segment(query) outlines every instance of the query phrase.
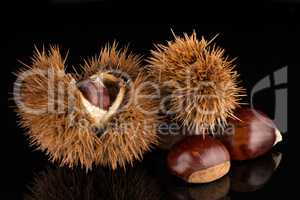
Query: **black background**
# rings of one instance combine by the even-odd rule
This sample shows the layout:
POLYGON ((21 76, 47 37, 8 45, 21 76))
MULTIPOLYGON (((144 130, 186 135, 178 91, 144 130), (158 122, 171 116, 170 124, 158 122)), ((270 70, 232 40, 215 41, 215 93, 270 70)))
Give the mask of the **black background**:
MULTIPOLYGON (((21 66, 17 59, 29 64, 35 44, 40 49, 43 45, 56 44, 60 45, 63 54, 69 50, 67 66, 75 66, 82 62, 84 58, 95 55, 103 45, 116 39, 120 47, 130 43, 130 48, 133 52, 147 56, 154 43, 160 42, 164 43, 172 38, 171 29, 180 36, 183 32, 191 33, 194 29, 199 36, 204 36, 208 39, 218 34, 216 41, 218 45, 226 49, 228 54, 233 57, 238 57, 236 68, 241 75, 242 83, 248 92, 257 81, 276 70, 284 66, 289 66, 289 85, 291 85, 290 75, 293 68, 298 63, 299 55, 299 40, 300 30, 297 22, 299 14, 299 1, 272 1, 256 3, 248 1, 237 4, 221 4, 216 1, 209 4, 193 3, 188 1, 176 2, 157 2, 153 1, 137 2, 96 1, 71 3, 57 1, 22 3, 12 0, 8 5, 2 6, 1 51, 1 83, 4 92, 1 98, 1 105, 7 110, 6 115, 3 110, 2 122, 5 128, 1 132, 3 136, 1 143, 3 157, 1 163, 4 167, 2 180, 8 188, 4 187, 4 195, 8 195, 8 199, 21 199, 26 189, 26 185, 31 182, 34 174, 49 165, 46 156, 30 147, 22 129, 17 126, 17 118, 11 107, 15 104, 10 99, 15 78, 12 73, 21 66)), ((290 159, 293 155, 292 138, 294 133, 289 126, 289 132, 284 135, 284 142, 276 148, 283 153, 283 160, 279 168, 264 188, 252 193, 241 194, 232 192, 228 195, 233 199, 274 198, 282 198, 289 194, 292 184, 289 180, 293 172, 290 167, 295 166, 290 159)), ((258 96, 255 100, 255 105, 272 117, 274 113, 274 91, 270 90, 258 96)), ((145 156, 151 160, 158 152, 145 156)), ((243 101, 248 102, 247 97, 243 101)))

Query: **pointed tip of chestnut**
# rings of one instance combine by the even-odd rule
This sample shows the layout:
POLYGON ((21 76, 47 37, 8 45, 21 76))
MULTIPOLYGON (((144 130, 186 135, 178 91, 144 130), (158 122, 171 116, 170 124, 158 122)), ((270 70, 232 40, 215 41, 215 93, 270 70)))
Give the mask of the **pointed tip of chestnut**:
POLYGON ((240 120, 232 119, 228 121, 231 126, 232 134, 228 135, 221 139, 225 145, 228 149, 232 160, 246 160, 255 158, 265 154, 266 153, 271 150, 272 147, 282 140, 282 136, 276 126, 271 119, 267 117, 264 113, 250 108, 240 108, 236 110, 235 115, 240 120))
POLYGON ((230 166, 230 161, 229 154, 225 146, 219 141, 208 136, 204 138, 203 136, 188 136, 179 143, 172 148, 168 155, 167 161, 168 167, 170 171, 173 175, 177 176, 187 182, 192 183, 206 183, 211 182, 220 178, 227 174, 229 170, 230 166))
POLYGON ((276 128, 275 133, 275 141, 273 145, 274 146, 278 143, 282 141, 282 136, 279 130, 276 128))
POLYGON ((96 83, 90 79, 86 79, 77 83, 77 86, 80 91, 86 100, 88 100, 89 103, 96 107, 106 110, 108 110, 108 109, 110 105, 110 97, 107 89, 103 84, 97 83, 96 83))

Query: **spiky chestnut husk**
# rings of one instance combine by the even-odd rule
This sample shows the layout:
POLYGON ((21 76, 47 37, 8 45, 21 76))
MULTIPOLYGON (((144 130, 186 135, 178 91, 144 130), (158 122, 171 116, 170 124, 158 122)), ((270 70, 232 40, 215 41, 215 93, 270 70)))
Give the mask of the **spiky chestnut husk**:
POLYGON ((143 199, 148 200, 157 200, 162 199, 159 184, 148 173, 145 169, 138 165, 133 168, 128 169, 126 173, 120 170, 113 171, 111 170, 98 167, 86 174, 85 171, 78 169, 71 170, 66 168, 49 169, 40 173, 34 177, 33 183, 28 186, 28 191, 24 196, 26 200, 62 200, 66 199, 81 200, 124 200, 128 199, 137 200, 143 199))
MULTIPOLYGON (((52 47, 49 52, 44 51, 40 52, 37 50, 33 58, 33 62, 31 66, 27 66, 18 72, 18 79, 25 79, 21 82, 16 82, 16 87, 14 96, 17 103, 17 111, 20 117, 20 125, 24 128, 28 130, 28 134, 31 144, 35 146, 46 153, 51 161, 71 167, 79 165, 84 168, 91 169, 93 164, 109 166, 114 169, 119 166, 124 168, 126 164, 130 164, 137 159, 141 159, 143 154, 150 149, 151 145, 157 143, 156 126, 158 122, 158 116, 153 112, 144 112, 147 111, 152 111, 157 108, 158 102, 154 99, 137 98, 132 101, 132 96, 137 95, 151 95, 152 89, 147 86, 140 90, 140 86, 148 79, 140 72, 141 67, 139 57, 129 53, 125 49, 117 51, 115 43, 111 46, 107 46, 103 48, 98 56, 86 61, 83 67, 84 71, 82 75, 65 73, 65 59, 63 59, 57 47, 52 47), (109 120, 109 124, 99 128, 95 121, 95 117, 88 112, 84 104, 81 91, 77 87, 76 83, 97 73, 106 72, 112 70, 117 70, 128 75, 129 82, 126 88, 126 92, 118 111, 111 116, 109 120), (31 109, 29 112, 24 106, 31 109), (33 73, 29 77, 28 73, 33 73)), ((122 79, 120 74, 115 74, 115 77, 122 79)))
POLYGON ((213 130, 217 127, 225 127, 227 117, 235 118, 233 111, 239 104, 240 96, 244 94, 243 89, 238 86, 238 74, 234 69, 233 61, 224 55, 224 49, 214 46, 211 41, 207 41, 203 38, 198 40, 195 32, 190 36, 184 33, 184 37, 179 37, 174 34, 174 41, 170 41, 165 45, 160 44, 156 45, 156 49, 151 51, 152 56, 148 59, 150 71, 154 80, 160 85, 164 95, 170 96, 166 100, 167 104, 165 112, 174 116, 175 119, 180 122, 191 131, 197 134, 204 133, 213 130))

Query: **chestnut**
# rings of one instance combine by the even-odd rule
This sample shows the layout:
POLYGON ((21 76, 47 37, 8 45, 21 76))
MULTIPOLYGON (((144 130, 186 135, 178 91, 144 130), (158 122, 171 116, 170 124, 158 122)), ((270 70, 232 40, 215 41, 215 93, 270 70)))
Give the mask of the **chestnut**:
POLYGON ((232 160, 246 160, 255 158, 264 154, 271 150, 274 145, 282 140, 282 136, 271 119, 261 112, 253 109, 247 108, 240 108, 236 110, 235 115, 238 119, 232 119, 228 120, 232 133, 228 134, 221 139, 229 151, 232 160))
POLYGON ((230 168, 230 160, 229 153, 225 146, 219 141, 209 136, 189 136, 184 139, 172 148, 169 153, 167 159, 167 165, 170 173, 182 179, 187 182, 192 183, 206 183, 211 182, 220 178, 227 174, 230 168))
POLYGON ((102 83, 93 81, 92 79, 88 78, 77 83, 77 86, 80 91, 86 100, 88 100, 92 105, 105 110, 109 110, 108 109, 110 105, 110 97, 108 91, 108 90, 102 83))

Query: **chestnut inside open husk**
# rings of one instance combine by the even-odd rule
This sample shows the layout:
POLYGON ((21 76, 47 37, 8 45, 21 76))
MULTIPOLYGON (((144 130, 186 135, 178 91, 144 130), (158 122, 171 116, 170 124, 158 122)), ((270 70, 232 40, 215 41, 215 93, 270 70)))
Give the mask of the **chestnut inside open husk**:
POLYGON ((103 85, 99 83, 95 82, 90 79, 85 79, 87 80, 83 80, 77 83, 78 88, 86 99, 93 105, 102 109, 106 110, 109 108, 110 104, 110 97, 108 91, 108 89, 103 85))

